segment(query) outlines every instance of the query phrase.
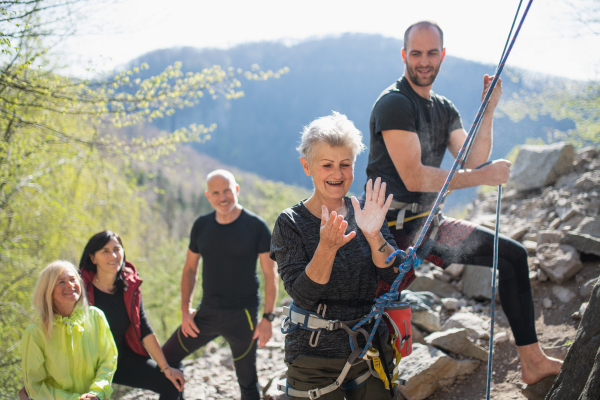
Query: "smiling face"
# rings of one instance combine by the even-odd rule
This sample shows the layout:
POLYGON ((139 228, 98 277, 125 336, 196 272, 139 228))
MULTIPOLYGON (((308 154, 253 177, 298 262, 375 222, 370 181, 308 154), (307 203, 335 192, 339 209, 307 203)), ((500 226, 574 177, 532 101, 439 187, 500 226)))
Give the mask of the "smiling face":
POLYGON ((445 55, 445 50, 442 46, 442 39, 440 33, 437 28, 430 26, 428 27, 414 27, 409 33, 408 37, 409 39, 402 51, 402 57, 405 64, 405 72, 407 77, 415 86, 426 87, 433 85, 445 55))
POLYGON ((76 303, 79 299, 81 295, 81 287, 79 278, 75 270, 66 267, 62 272, 54 288, 52 296, 54 308, 62 315, 65 316, 70 315, 76 303))
POLYGON ((118 272, 122 265, 124 254, 124 250, 123 248, 116 238, 113 237, 99 250, 90 256, 92 261, 97 266, 97 273, 114 275, 118 272))
POLYGON ((239 189, 239 185, 237 185, 235 181, 231 181, 225 177, 220 175, 215 175, 208 180, 207 185, 208 189, 205 194, 213 208, 220 214, 229 214, 235 209, 238 203, 239 189))
POLYGON ((337 146, 333 147, 326 143, 320 143, 312 150, 310 163, 305 157, 301 158, 301 162, 305 171, 306 175, 312 177, 315 189, 315 195, 323 199, 339 200, 345 196, 349 190, 353 180, 354 155, 351 147, 337 146))

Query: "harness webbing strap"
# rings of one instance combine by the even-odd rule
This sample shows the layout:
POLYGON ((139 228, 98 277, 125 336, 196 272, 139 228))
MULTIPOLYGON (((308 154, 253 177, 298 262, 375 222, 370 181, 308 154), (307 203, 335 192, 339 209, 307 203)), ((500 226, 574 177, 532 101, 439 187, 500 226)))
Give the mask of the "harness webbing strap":
POLYGON ((361 386, 372 375, 370 370, 353 380, 344 383, 345 376, 349 370, 349 367, 348 370, 342 379, 342 383, 338 385, 339 378, 333 383, 321 389, 314 389, 306 391, 303 391, 295 389, 286 381, 285 386, 279 383, 278 382, 277 388, 285 393, 286 397, 294 397, 316 399, 339 388, 343 391, 353 390, 361 386))
MULTIPOLYGON (((425 212, 414 216, 409 217, 405 217, 403 221, 405 223, 412 220, 428 216, 430 212, 430 210, 429 210, 425 212)), ((388 227, 391 227, 396 225, 397 223, 397 221, 389 221, 388 223, 388 227)))

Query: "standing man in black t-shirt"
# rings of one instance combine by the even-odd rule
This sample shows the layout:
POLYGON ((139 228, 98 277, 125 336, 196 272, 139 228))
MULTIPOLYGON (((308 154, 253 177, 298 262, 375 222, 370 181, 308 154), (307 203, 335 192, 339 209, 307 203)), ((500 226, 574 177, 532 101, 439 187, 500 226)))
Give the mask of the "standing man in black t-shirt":
MULTIPOLYGON (((446 149, 456 158, 467 136, 461 122, 459 112, 449 100, 431 91, 434 82, 445 56, 442 30, 436 23, 421 21, 410 26, 405 32, 402 58, 405 65, 404 76, 384 91, 373 105, 370 121, 370 150, 367 171, 368 178, 373 180, 380 176, 387 185, 387 194, 393 194, 394 200, 386 218, 399 248, 404 249, 414 245, 434 202, 450 171, 439 168, 446 149)), ((502 307, 508 319, 517 344, 522 366, 522 378, 525 383, 532 384, 549 375, 558 374, 562 362, 546 356, 541 349, 536 336, 534 309, 528 270, 527 252, 520 243, 501 235, 499 246, 499 293, 502 307)), ((493 231, 468 222, 445 217, 440 213, 436 217, 417 255, 444 268, 453 263, 472 264, 492 267, 493 231)), ((487 161, 491 153, 493 114, 502 93, 502 83, 499 79, 482 119, 479 130, 463 169, 455 174, 449 186, 449 190, 485 185, 497 185, 505 183, 509 179, 511 162, 504 160, 497 160, 479 169, 474 169, 487 161)), ((484 74, 482 100, 494 78, 484 74)), ((380 293, 390 289, 380 282, 380 293)))
POLYGON ((182 302, 182 324, 163 347, 170 365, 177 365, 186 356, 219 336, 223 336, 230 345, 243 400, 260 398, 256 366, 257 337, 259 347, 263 347, 272 336, 273 313, 278 292, 278 277, 274 263, 269 257, 271 232, 262 218, 243 208, 238 202, 239 186, 230 172, 223 170, 215 170, 208 175, 206 196, 215 211, 198 218, 193 225, 181 282, 182 302), (257 257, 260 261, 265 280, 265 303, 263 316, 257 326, 257 311, 260 305, 259 280, 256 271, 257 257), (199 260, 203 257, 202 278, 203 298, 198 310, 192 309, 192 299, 198 275, 199 260))

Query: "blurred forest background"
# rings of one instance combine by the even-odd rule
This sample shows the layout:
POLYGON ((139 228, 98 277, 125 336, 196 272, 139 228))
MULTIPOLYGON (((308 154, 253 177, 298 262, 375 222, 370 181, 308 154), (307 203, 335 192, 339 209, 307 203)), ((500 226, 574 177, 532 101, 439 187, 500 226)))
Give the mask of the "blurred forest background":
MULTIPOLYGON (((376 35, 352 34, 303 41, 292 45, 270 42, 241 45, 226 50, 181 48, 159 50, 143 55, 113 74, 84 80, 55 73, 64 67, 51 49, 65 37, 76 34, 76 22, 86 14, 86 0, 16 0, 0 4, 0 276, 0 398, 12 397, 21 385, 19 339, 31 319, 31 294, 39 271, 54 259, 65 259, 77 264, 87 239, 104 228, 114 230, 123 237, 127 258, 136 265, 143 280, 144 302, 152 325, 162 341, 179 325, 179 283, 191 226, 196 217, 211 210, 204 194, 204 176, 215 168, 230 168, 241 185, 241 204, 264 217, 271 226, 281 210, 310 195, 310 180, 303 175, 295 149, 302 127, 315 118, 336 111, 347 114, 368 139, 368 120, 371 107, 378 94, 402 74, 401 41, 376 35)), ((579 82, 508 68, 504 74, 504 100, 496 121, 493 159, 506 156, 513 147, 528 140, 570 140, 578 146, 599 142, 598 83, 579 82)), ((494 67, 448 56, 434 89, 456 103, 468 128, 478 107, 483 73, 493 73, 494 67)), ((353 193, 360 194, 364 183, 366 154, 358 158, 353 193)), ((450 196, 456 210, 476 193, 469 190, 450 196)), ((584 22, 594 26, 596 18, 584 22)))

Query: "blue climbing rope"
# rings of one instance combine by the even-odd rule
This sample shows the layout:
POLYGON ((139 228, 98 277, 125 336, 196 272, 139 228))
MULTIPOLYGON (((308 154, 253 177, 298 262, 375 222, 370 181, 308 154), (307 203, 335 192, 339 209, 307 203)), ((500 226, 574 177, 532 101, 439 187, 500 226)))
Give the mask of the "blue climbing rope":
MULTIPOLYGON (((508 48, 506 44, 500 61, 488 90, 467 136, 440 191, 414 246, 408 248, 408 252, 401 250, 394 251, 386 260, 386 264, 392 261, 394 257, 401 256, 403 260, 400 266, 400 270, 389 291, 376 299, 370 313, 362 319, 351 329, 355 330, 372 320, 376 321, 363 351, 358 357, 363 357, 370 347, 374 336, 380 323, 384 308, 390 303, 398 299, 398 288, 405 275, 415 264, 417 260, 416 251, 421 245, 432 222, 440 206, 448 192, 448 187, 456 171, 463 166, 473 143, 491 96, 498 81, 518 35, 531 6, 533 0, 529 0, 528 4, 508 48)), ((488 367, 487 400, 490 398, 491 376, 491 371, 493 352, 493 330, 495 295, 495 284, 497 268, 500 202, 501 196, 501 186, 499 186, 497 207, 496 228, 494 242, 492 289, 490 348, 488 358, 488 367)), ((511 33, 520 10, 521 1, 511 28, 511 33)), ((351 349, 354 350, 351 336, 349 336, 351 349)), ((511 34, 509 34, 508 44, 511 34)))

